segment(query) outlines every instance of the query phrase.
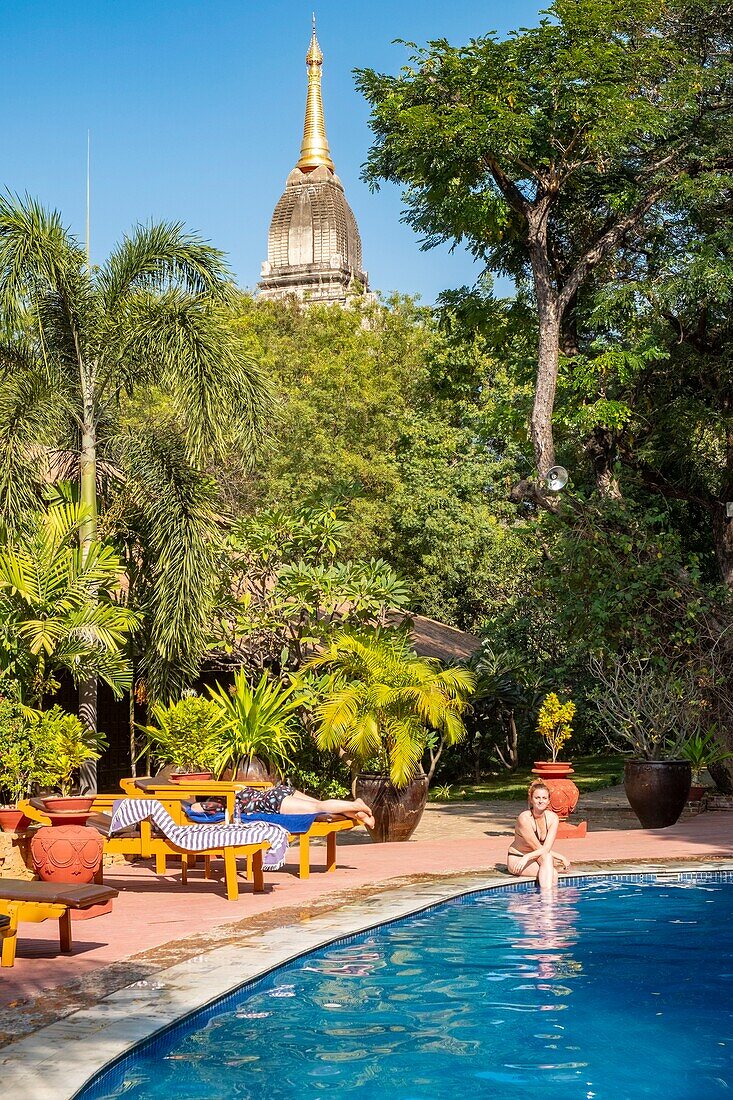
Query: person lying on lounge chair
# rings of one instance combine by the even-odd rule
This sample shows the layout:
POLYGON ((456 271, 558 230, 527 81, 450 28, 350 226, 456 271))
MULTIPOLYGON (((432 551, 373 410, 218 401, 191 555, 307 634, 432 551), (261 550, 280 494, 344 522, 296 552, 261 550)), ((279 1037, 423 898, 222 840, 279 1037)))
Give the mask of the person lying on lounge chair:
MULTIPOLYGON (((356 823, 374 827, 374 817, 368 805, 361 799, 352 800, 332 799, 319 800, 297 790, 289 783, 281 782, 270 788, 263 788, 244 787, 237 792, 236 799, 242 814, 280 814, 284 815, 323 814, 343 815, 354 819, 356 823)), ((203 803, 194 803, 191 808, 195 811, 205 813, 214 809, 220 809, 220 805, 214 800, 208 800, 203 803)))

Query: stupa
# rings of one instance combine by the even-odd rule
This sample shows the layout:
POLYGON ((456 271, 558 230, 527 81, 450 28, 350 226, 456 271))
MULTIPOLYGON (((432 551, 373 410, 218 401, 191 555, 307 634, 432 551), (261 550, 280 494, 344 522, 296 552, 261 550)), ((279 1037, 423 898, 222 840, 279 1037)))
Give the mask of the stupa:
POLYGON ((368 276, 362 269, 361 240, 354 215, 345 197, 343 185, 335 172, 326 134, 321 89, 323 55, 317 39, 314 16, 312 36, 306 58, 308 84, 304 128, 299 161, 287 178, 285 191, 275 207, 268 235, 268 258, 262 265, 258 294, 264 299, 283 299, 294 295, 304 303, 343 304, 353 295, 368 293, 368 276))

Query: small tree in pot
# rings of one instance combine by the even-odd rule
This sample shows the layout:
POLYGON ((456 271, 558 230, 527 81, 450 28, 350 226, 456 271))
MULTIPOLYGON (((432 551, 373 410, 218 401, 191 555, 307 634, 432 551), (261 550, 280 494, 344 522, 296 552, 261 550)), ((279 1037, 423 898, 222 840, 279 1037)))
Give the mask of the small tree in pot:
POLYGON ((146 735, 146 744, 142 755, 149 754, 156 768, 169 767, 175 773, 188 773, 213 772, 218 755, 217 728, 221 720, 220 708, 210 700, 191 694, 178 701, 167 705, 154 704, 151 709, 152 724, 138 726, 146 735))
POLYGON ((466 733, 462 718, 476 680, 466 669, 441 669, 438 662, 417 657, 401 631, 375 631, 353 634, 343 631, 334 638, 324 652, 311 660, 309 668, 329 668, 334 675, 329 693, 318 709, 319 725, 316 736, 319 748, 341 750, 351 763, 355 780, 355 794, 371 806, 377 824, 371 832, 374 840, 407 840, 418 824, 427 798, 428 780, 422 770, 422 759, 431 740, 440 738, 448 745, 461 741, 466 733), (376 769, 374 773, 356 774, 365 767, 376 769))
POLYGON ((684 746, 700 724, 700 704, 695 679, 688 669, 674 675, 671 669, 663 670, 654 667, 650 658, 633 654, 615 658, 607 667, 597 658, 591 659, 590 668, 599 685, 595 703, 607 742, 614 750, 632 756, 625 764, 624 785, 631 807, 645 828, 662 828, 674 824, 680 816, 690 791, 691 765, 684 757, 684 746))
POLYGON ((701 782, 703 771, 724 761, 733 758, 733 753, 724 749, 718 740, 716 726, 704 732, 700 731, 692 734, 686 742, 682 749, 682 755, 690 763, 692 771, 692 785, 690 791, 690 800, 697 800, 701 798, 705 788, 701 782))

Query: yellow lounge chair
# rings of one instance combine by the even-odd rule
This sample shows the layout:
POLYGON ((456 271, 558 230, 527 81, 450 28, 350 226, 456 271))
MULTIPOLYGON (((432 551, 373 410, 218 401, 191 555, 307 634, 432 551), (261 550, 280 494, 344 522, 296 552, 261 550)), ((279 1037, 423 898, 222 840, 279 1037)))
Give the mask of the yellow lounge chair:
MULTIPOLYGON (((105 853, 155 860, 155 874, 166 875, 168 858, 181 858, 181 883, 186 884, 189 869, 195 865, 198 856, 203 856, 205 861, 204 878, 211 879, 211 859, 222 858, 224 863, 226 893, 228 900, 236 900, 239 895, 237 876, 237 859, 247 859, 247 876, 253 883, 253 893, 264 892, 264 884, 262 860, 264 851, 270 846, 265 842, 191 852, 179 847, 155 830, 150 820, 144 820, 137 826, 110 837, 111 813, 101 810, 92 813, 87 822, 88 826, 96 829, 103 837, 105 853)), ((30 799, 17 805, 31 820, 44 824, 51 823, 38 800, 30 799)), ((111 811, 113 802, 119 800, 119 795, 103 795, 96 798, 94 806, 103 805, 111 811)), ((101 867, 98 878, 102 881, 103 871, 101 867)))
POLYGON ((37 923, 49 919, 59 919, 60 950, 64 953, 72 953, 71 909, 79 910, 106 903, 119 895, 116 889, 95 884, 82 885, 10 879, 0 879, 0 916, 8 918, 6 926, 0 930, 2 941, 1 963, 3 967, 12 967, 15 961, 18 926, 23 921, 37 923))

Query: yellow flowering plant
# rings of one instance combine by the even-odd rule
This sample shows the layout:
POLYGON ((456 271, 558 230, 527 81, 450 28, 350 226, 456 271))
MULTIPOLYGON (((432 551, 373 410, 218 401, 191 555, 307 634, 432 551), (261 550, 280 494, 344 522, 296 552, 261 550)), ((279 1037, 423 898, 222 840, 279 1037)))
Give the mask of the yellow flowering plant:
POLYGON ((562 704, 556 692, 551 692, 544 698, 538 713, 537 731, 550 752, 552 762, 556 762, 560 751, 563 746, 572 736, 572 728, 571 724, 576 710, 575 704, 571 701, 562 704))

